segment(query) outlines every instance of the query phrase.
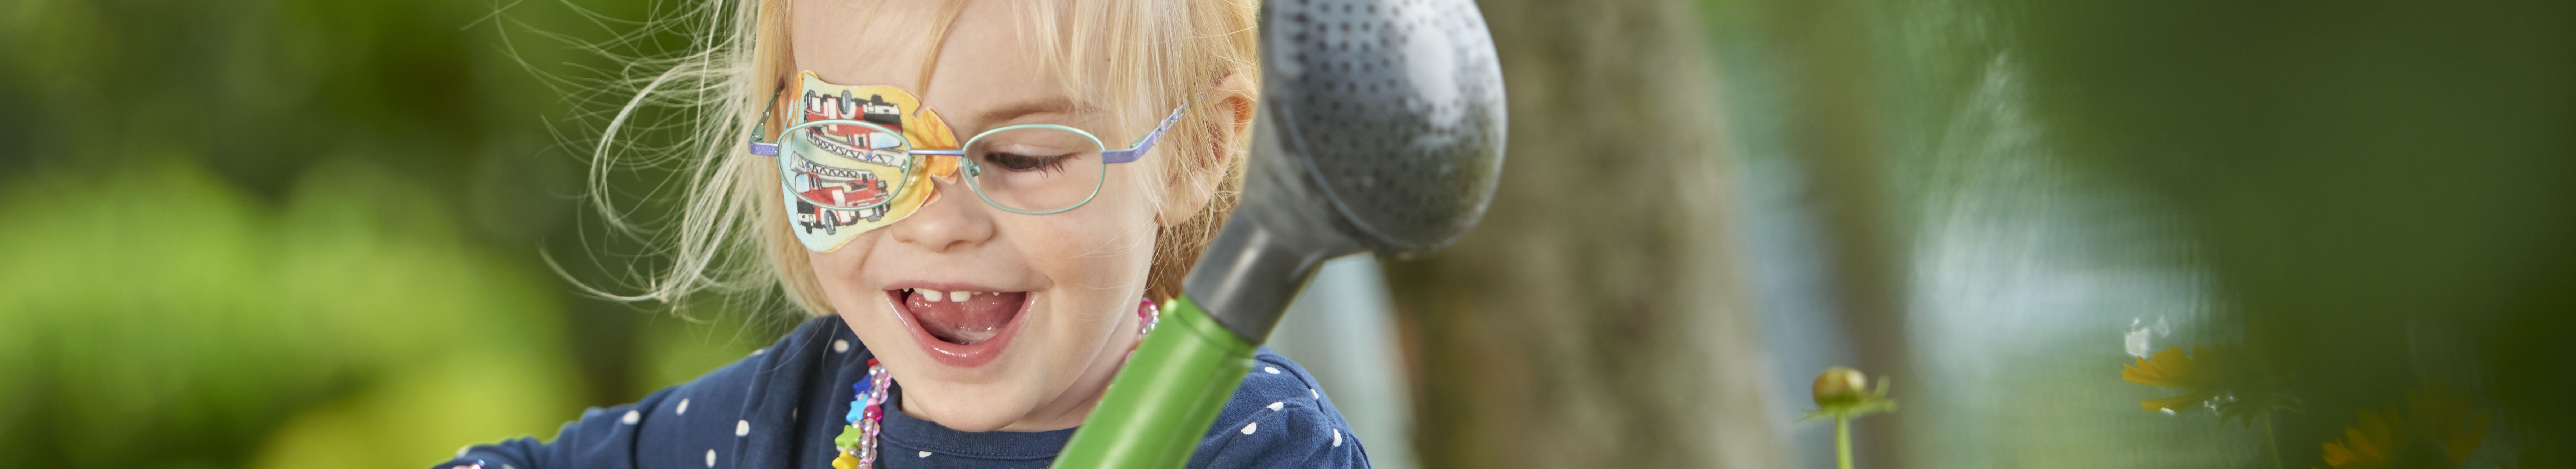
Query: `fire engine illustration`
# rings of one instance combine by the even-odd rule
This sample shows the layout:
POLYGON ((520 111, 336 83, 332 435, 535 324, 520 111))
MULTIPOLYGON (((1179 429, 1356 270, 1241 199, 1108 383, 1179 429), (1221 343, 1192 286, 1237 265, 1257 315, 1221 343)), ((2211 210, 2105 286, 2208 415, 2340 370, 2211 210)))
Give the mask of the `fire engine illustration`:
POLYGON ((884 182, 872 172, 816 164, 799 156, 793 163, 794 173, 787 182, 787 188, 795 197, 794 219, 797 225, 808 233, 818 231, 835 235, 840 227, 852 225, 864 220, 872 222, 882 220, 890 205, 880 204, 892 196, 884 182))
MULTIPOLYGON (((890 206, 881 204, 893 195, 876 171, 846 167, 841 164, 819 162, 801 152, 791 152, 791 176, 786 184, 796 200, 794 215, 797 225, 807 233, 837 234, 838 229, 864 221, 879 222, 887 213, 890 206)), ((803 137, 814 149, 845 159, 895 169, 903 168, 910 156, 901 133, 900 107, 874 94, 861 101, 845 90, 838 94, 823 94, 808 90, 802 98, 804 121, 833 120, 857 120, 877 125, 890 132, 857 125, 822 125, 805 129, 803 137)))
POLYGON ((892 132, 883 132, 859 125, 822 125, 805 129, 807 139, 822 150, 848 159, 889 166, 901 167, 909 155, 900 150, 904 145, 900 106, 883 99, 882 95, 871 95, 860 101, 845 91, 837 95, 823 94, 808 90, 803 98, 804 120, 808 122, 823 120, 856 120, 875 124, 892 132))

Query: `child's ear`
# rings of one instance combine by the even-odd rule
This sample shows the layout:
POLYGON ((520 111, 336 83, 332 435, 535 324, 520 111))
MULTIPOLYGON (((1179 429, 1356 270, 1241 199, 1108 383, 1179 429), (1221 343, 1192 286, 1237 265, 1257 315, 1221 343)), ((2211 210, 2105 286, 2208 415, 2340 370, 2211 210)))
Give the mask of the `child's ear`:
POLYGON ((1258 89, 1254 73, 1233 72, 1217 79, 1208 96, 1212 100, 1208 110, 1222 114, 1213 119, 1203 120, 1211 137, 1204 148, 1187 157, 1197 159, 1192 166, 1200 170, 1182 171, 1169 187, 1181 189, 1169 195, 1168 202, 1157 218, 1161 225, 1169 226, 1190 220, 1210 203, 1217 189, 1227 175, 1226 169, 1241 162, 1231 161, 1244 155, 1243 148, 1250 140, 1257 109, 1258 89))

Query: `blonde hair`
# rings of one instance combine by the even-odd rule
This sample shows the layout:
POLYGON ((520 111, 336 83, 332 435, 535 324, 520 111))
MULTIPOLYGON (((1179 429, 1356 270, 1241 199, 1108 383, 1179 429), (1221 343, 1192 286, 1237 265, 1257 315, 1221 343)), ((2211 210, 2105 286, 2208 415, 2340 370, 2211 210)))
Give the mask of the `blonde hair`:
MULTIPOLYGON (((695 40, 683 55, 634 61, 629 70, 660 70, 623 81, 635 90, 606 125, 591 152, 590 201, 617 231, 658 233, 650 238, 673 264, 647 274, 642 293, 623 295, 582 287, 593 295, 628 301, 658 301, 673 304, 698 291, 765 292, 775 284, 795 306, 810 315, 833 314, 802 248, 787 223, 774 164, 745 152, 743 141, 760 122, 772 95, 791 75, 787 0, 710 0, 681 14, 704 23, 672 25, 695 40), (646 230, 627 219, 611 199, 606 185, 614 173, 629 166, 668 167, 677 162, 684 184, 679 213, 668 230, 646 230), (619 146, 620 131, 632 126, 638 108, 664 105, 687 111, 688 135, 680 146, 629 150, 619 146)), ((1210 202, 1183 221, 1161 220, 1147 283, 1147 296, 1158 301, 1178 295, 1180 281, 1233 206, 1248 138, 1227 139, 1226 148, 1215 148, 1223 133, 1236 131, 1236 110, 1208 97, 1230 90, 1249 98, 1258 89, 1210 90, 1221 83, 1252 84, 1258 73, 1255 0, 1154 0, 1110 1, 1015 0, 1031 43, 1058 45, 1042 54, 1048 66, 1062 72, 1068 91, 1112 104, 1103 109, 1120 128, 1148 128, 1175 106, 1188 106, 1185 116, 1161 141, 1169 161, 1158 164, 1165 179, 1195 186, 1195 181, 1216 181, 1209 187, 1167 187, 1162 191, 1205 191, 1210 202)), ((923 74, 925 88, 943 40, 965 0, 945 0, 933 29, 923 74)), ((1174 192, 1146 191, 1148 201, 1160 208, 1174 192)))

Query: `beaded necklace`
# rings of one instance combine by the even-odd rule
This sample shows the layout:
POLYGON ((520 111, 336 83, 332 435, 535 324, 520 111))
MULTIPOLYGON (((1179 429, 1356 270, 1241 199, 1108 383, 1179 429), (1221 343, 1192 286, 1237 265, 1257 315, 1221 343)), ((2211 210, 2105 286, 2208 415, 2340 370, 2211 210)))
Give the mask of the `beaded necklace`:
MULTIPOLYGON (((830 464, 836 469, 874 468, 879 455, 878 437, 882 427, 883 407, 893 383, 891 376, 876 358, 869 358, 866 378, 853 383, 854 399, 845 418, 847 422, 841 434, 833 440, 839 452, 830 464)), ((1145 333, 1150 333, 1160 318, 1158 307, 1149 300, 1140 300, 1138 314, 1141 320, 1139 343, 1145 333)), ((1131 344, 1130 355, 1135 350, 1131 344)))

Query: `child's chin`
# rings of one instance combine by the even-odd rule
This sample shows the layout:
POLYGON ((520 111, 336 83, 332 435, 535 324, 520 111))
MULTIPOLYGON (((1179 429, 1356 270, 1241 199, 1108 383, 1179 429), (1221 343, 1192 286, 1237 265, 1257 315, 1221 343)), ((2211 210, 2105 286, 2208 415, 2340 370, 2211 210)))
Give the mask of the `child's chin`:
MULTIPOLYGON (((967 385, 962 389, 939 390, 935 389, 922 389, 929 392, 905 392, 905 410, 907 414, 959 431, 976 432, 1001 430, 1029 413, 1031 406, 1004 393, 973 389, 984 386, 967 385)), ((913 391, 909 385, 905 391, 913 391)))

